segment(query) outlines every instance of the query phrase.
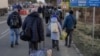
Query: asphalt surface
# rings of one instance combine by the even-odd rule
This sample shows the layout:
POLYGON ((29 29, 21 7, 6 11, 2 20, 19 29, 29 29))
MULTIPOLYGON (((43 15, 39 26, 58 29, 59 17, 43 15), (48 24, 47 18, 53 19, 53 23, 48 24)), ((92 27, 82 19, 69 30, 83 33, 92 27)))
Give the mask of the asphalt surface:
MULTIPOLYGON (((6 22, 7 20, 8 15, 7 17, 7 15, 5 16, 0 17, 0 56, 29 56, 28 53, 28 42, 21 41, 19 38, 19 45, 14 47, 15 48, 11 48, 10 45, 10 35, 9 37, 10 32, 9 27, 8 27, 6 22)), ((79 56, 79 55, 73 46, 70 48, 65 47, 64 45, 64 41, 60 41, 60 45, 59 43, 60 47, 60 51, 58 51, 55 49, 53 49, 53 56, 79 56)), ((52 44, 50 37, 45 37, 45 48, 49 49, 49 48, 53 47, 52 46, 51 42, 52 44)), ((22 16, 23 19, 21 20, 24 20, 25 16, 22 16)), ((41 45, 42 47, 42 42, 41 45)))

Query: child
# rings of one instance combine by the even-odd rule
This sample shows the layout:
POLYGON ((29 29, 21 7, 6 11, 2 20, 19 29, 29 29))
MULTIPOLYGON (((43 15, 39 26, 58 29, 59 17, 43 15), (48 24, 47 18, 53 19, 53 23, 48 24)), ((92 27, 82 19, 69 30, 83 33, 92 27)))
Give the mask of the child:
POLYGON ((59 22, 58 21, 56 16, 52 16, 50 20, 52 20, 50 22, 50 26, 49 27, 51 31, 51 35, 52 43, 52 48, 56 48, 58 52, 59 50, 59 41, 62 29, 61 30, 61 26, 59 22))

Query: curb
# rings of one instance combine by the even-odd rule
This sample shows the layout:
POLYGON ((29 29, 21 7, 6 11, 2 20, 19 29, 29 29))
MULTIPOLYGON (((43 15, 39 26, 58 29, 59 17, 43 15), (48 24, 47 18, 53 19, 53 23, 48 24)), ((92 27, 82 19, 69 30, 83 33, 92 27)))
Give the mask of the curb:
POLYGON ((79 55, 80 56, 84 56, 76 46, 73 42, 73 46, 79 55))

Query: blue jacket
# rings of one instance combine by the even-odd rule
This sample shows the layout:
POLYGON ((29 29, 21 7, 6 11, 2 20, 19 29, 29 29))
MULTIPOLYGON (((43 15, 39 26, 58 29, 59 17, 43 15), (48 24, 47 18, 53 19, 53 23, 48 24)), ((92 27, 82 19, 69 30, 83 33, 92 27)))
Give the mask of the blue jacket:
POLYGON ((69 29, 74 29, 74 28, 76 25, 76 20, 74 16, 70 14, 71 15, 66 16, 65 19, 64 25, 63 26, 63 30, 64 28, 69 29))

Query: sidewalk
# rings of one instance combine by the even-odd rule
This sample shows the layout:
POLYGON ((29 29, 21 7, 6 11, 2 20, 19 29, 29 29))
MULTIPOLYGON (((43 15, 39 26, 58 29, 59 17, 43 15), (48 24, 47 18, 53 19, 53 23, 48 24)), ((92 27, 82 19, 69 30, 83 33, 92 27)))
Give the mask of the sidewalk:
MULTIPOLYGON (((53 56, 80 56, 78 52, 76 50, 74 46, 74 44, 72 44, 71 48, 65 47, 64 45, 64 41, 61 40, 59 41, 60 51, 58 51, 55 49, 53 49, 53 56)), ((52 42, 50 38, 51 37, 45 37, 45 48, 52 48, 52 42)), ((22 16, 22 18, 25 18, 27 16, 22 16)), ((44 25, 45 30, 46 28, 44 25)), ((45 23, 43 24, 45 25, 45 23)), ((44 23, 44 20, 43 21, 44 23)))
POLYGON ((70 48, 64 46, 64 41, 60 41, 61 54, 61 56, 79 56, 79 54, 76 50, 74 46, 73 46, 75 44, 72 44, 72 46, 70 48))
MULTIPOLYGON (((53 49, 53 56, 80 56, 80 55, 76 50, 74 46, 74 44, 71 44, 73 45, 69 48, 64 46, 64 41, 61 40, 59 41, 60 51, 58 51, 55 49, 53 49)), ((45 48, 52 48, 52 42, 50 38, 51 37, 45 37, 45 48)), ((44 29, 46 29, 46 26, 45 28, 46 24, 44 23, 44 19, 43 21, 44 25, 44 29)), ((22 18, 25 18, 27 16, 22 16, 22 18)))
MULTIPOLYGON (((64 46, 64 41, 61 40, 59 41, 60 51, 58 51, 55 49, 53 49, 53 56, 80 56, 80 55, 76 50, 74 46, 74 44, 71 44, 73 45, 69 48, 64 46)), ((45 47, 48 48, 52 48, 52 42, 50 38, 51 37, 46 37, 45 40, 45 47)), ((46 24, 44 22, 45 27, 44 25, 44 29, 46 29, 45 25, 46 27, 46 24)), ((43 19, 43 21, 44 21, 44 20, 43 19)), ((45 31, 45 33, 46 33, 46 32, 45 31)))
MULTIPOLYGON (((59 42, 60 47, 60 51, 58 51, 55 49, 53 49, 53 56, 79 56, 78 52, 77 52, 73 46, 73 45, 72 43, 72 47, 69 48, 64 46, 64 41, 60 40, 60 44, 59 42)), ((45 43, 47 48, 52 48, 52 44, 50 43, 52 43, 50 37, 46 37, 45 43)))

